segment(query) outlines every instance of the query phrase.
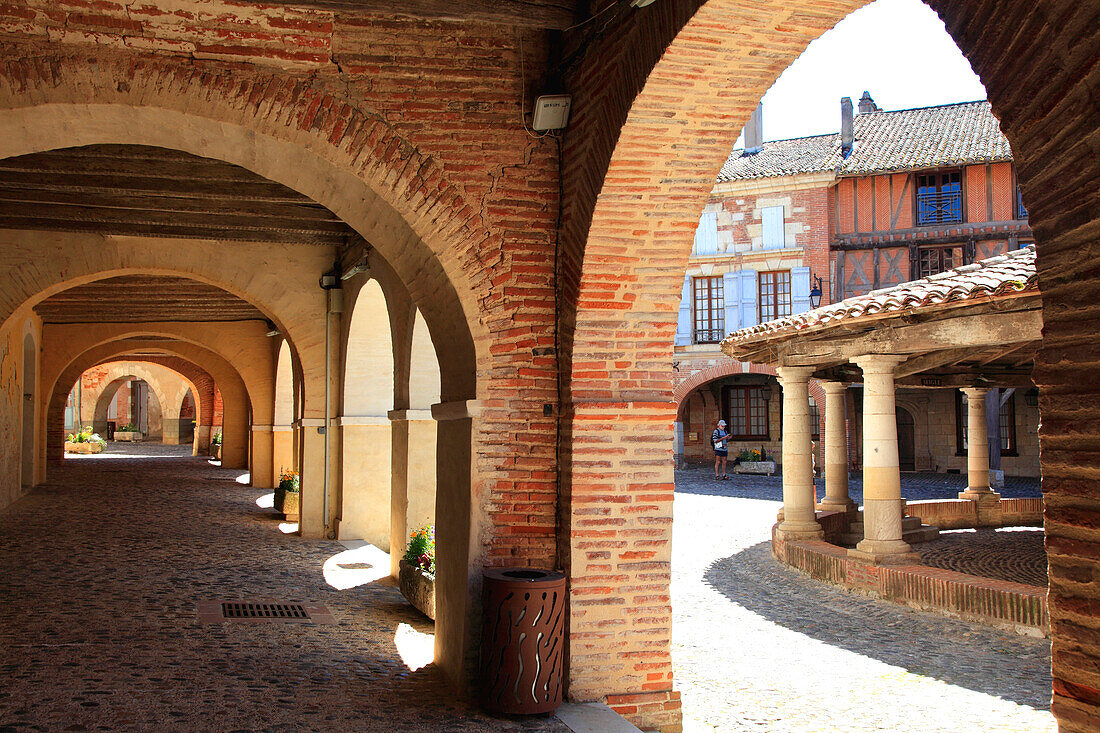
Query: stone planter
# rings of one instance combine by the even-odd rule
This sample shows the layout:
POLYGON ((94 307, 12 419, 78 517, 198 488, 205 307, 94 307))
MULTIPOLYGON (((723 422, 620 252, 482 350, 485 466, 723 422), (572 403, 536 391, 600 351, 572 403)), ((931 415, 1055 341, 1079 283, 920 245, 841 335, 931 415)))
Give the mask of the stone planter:
POLYGON ((733 468, 734 472, 740 474, 750 474, 773 475, 776 470, 776 463, 773 461, 750 461, 746 462, 742 462, 733 468))
POLYGON ((280 488, 275 488, 274 507, 277 511, 283 514, 286 521, 295 522, 299 521, 300 515, 300 492, 290 492, 280 488))
POLYGON ((137 431, 116 431, 114 435, 114 440, 120 442, 139 442, 143 439, 141 433, 137 431))
POLYGON ((435 606, 434 579, 426 574, 420 568, 410 565, 405 559, 401 559, 399 565, 399 588, 403 596, 418 610, 430 619, 435 620, 435 606))
POLYGON ((216 460, 221 460, 221 445, 211 445, 211 453, 212 457, 216 460))
POLYGON ((74 443, 66 441, 64 445, 65 452, 77 454, 97 454, 103 452, 104 448, 103 444, 90 442, 80 443, 74 443))

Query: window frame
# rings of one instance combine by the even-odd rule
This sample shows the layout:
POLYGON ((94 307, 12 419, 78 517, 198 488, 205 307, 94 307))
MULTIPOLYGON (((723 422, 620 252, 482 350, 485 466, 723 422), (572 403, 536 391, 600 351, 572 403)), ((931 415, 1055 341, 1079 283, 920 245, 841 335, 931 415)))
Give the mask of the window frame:
MULTIPOLYGON (((1016 426, 1016 395, 1014 391, 1001 407, 999 417, 1002 422, 1002 427, 1008 427, 1008 436, 1002 430, 1001 437, 1002 444, 1001 451, 1001 457, 1019 457, 1016 426), (1007 416, 1007 425, 1003 424, 1007 416)), ((955 394, 956 456, 968 456, 966 444, 966 430, 964 426, 968 421, 968 412, 967 401, 963 393, 956 389, 955 394)))
POLYGON ((763 391, 766 385, 758 384, 748 385, 724 385, 722 394, 723 400, 723 411, 732 441, 771 441, 770 408, 770 401, 763 398, 763 391), (734 391, 745 392, 745 426, 748 432, 744 433, 735 433, 734 429, 736 424, 733 418, 733 400, 732 395, 734 391), (752 399, 755 395, 763 406, 763 433, 752 433, 752 399))
POLYGON ((963 168, 948 168, 914 173, 914 224, 919 227, 932 226, 938 226, 963 223, 965 219, 965 184, 963 168), (942 214, 938 214, 931 220, 923 220, 921 213, 922 191, 921 178, 936 177, 935 192, 935 211, 942 212, 944 208, 943 204, 946 198, 944 190, 945 185, 953 185, 950 181, 945 182, 943 178, 957 174, 957 181, 958 191, 952 191, 947 194, 952 197, 957 197, 957 218, 944 218, 942 214))
POLYGON ((725 307, 724 279, 723 275, 711 276, 702 275, 692 277, 692 304, 691 308, 692 320, 692 344, 708 344, 719 343, 725 336, 725 307), (708 328, 699 328, 700 305, 703 301, 707 305, 707 316, 708 328), (707 298, 702 301, 699 297, 699 284, 707 281, 707 298), (712 335, 717 333, 717 337, 710 340, 700 340, 700 333, 704 331, 712 335))
POLYGON ((934 275, 952 269, 959 267, 966 263, 966 249, 964 244, 949 244, 945 245, 917 246, 916 251, 917 276, 912 279, 920 279, 934 275), (939 252, 939 259, 940 269, 926 274, 923 267, 923 255, 927 252, 939 252), (952 258, 958 261, 949 267, 943 267, 944 261, 943 253, 948 250, 956 250, 959 256, 952 258))
POLYGON ((762 323, 791 315, 793 306, 791 269, 785 270, 770 270, 757 272, 757 309, 758 323, 762 323), (773 314, 765 318, 765 280, 769 276, 774 277, 768 294, 772 301, 772 308, 773 314), (783 303, 780 297, 782 293, 780 288, 782 276, 785 276, 786 294, 785 312, 781 312, 783 303))

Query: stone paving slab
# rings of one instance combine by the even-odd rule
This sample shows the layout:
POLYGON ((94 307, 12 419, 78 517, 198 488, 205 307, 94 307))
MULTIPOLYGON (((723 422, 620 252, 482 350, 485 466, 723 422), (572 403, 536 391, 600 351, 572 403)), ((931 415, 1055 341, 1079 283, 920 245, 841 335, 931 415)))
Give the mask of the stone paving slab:
POLYGON ((325 581, 324 562, 347 549, 341 543, 310 540, 282 533, 273 510, 257 505, 267 492, 238 484, 239 471, 222 470, 202 458, 191 458, 188 447, 134 444, 100 456, 71 460, 51 472, 51 481, 0 513, 0 731, 385 731, 567 731, 565 725, 551 718, 511 719, 492 717, 455 700, 433 665, 413 670, 402 661, 399 639, 430 634, 434 626, 412 609, 388 581, 379 580, 339 590, 325 581), (327 606, 336 624, 239 623, 203 624, 197 616, 198 603, 212 599, 275 599, 327 606))
POLYGON ((743 477, 743 481, 716 482, 700 470, 677 471, 673 550, 673 656, 676 687, 682 691, 686 730, 785 733, 817 731, 904 731, 908 733, 974 733, 992 731, 1051 733, 1057 729, 1049 708, 1051 685, 1049 642, 883 602, 815 581, 780 565, 770 553, 769 533, 782 497, 779 478, 743 477))

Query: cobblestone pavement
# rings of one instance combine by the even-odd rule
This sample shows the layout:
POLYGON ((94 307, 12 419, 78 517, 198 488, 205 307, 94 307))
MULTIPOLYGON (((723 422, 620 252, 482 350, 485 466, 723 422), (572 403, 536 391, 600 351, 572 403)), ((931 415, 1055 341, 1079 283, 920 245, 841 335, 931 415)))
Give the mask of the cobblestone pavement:
MULTIPOLYGON (((907 733, 956 733, 986 731, 1053 732, 1056 724, 1048 709, 1051 686, 1049 642, 905 608, 851 593, 810 579, 776 563, 767 542, 781 495, 779 478, 746 477, 728 482, 714 482, 712 469, 677 471, 673 556, 673 647, 676 687, 682 691, 687 731, 762 731, 768 733, 855 731, 903 731, 907 733)), ((914 499, 915 490, 906 481, 904 493, 914 499)))
POLYGON ((281 532, 274 511, 260 507, 266 492, 236 482, 242 472, 218 469, 204 458, 190 458, 188 447, 112 444, 107 455, 75 458, 51 473, 51 481, 0 513, 0 731, 82 731, 105 730, 176 731, 452 731, 567 730, 556 720, 541 718, 529 721, 492 718, 453 701, 432 665, 412 671, 399 654, 401 638, 426 638, 433 626, 409 607, 393 586, 379 580, 339 590, 326 582, 324 564, 346 548, 338 543, 309 540, 281 532), (324 604, 334 613, 337 624, 257 623, 199 624, 195 604, 220 599, 279 600, 324 604))
POLYGON ((913 546, 921 555, 922 564, 990 578, 1046 587, 1048 583, 1046 554, 1043 529, 1038 527, 994 528, 943 531, 938 540, 913 546))

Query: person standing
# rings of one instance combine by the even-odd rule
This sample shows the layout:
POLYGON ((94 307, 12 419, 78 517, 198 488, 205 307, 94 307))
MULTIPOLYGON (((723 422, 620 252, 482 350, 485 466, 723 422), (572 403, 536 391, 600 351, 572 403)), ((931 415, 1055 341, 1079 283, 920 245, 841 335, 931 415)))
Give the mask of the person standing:
POLYGON ((715 476, 716 480, 728 480, 726 473, 727 460, 728 456, 728 443, 729 435, 726 431, 726 422, 720 418, 712 434, 712 444, 715 455, 715 476))

